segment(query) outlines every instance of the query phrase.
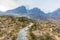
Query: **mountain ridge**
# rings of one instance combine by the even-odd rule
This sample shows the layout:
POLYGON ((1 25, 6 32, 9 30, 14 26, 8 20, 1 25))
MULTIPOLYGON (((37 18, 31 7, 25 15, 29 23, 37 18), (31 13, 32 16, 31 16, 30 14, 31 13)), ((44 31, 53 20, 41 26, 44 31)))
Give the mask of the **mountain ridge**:
POLYGON ((24 15, 31 17, 31 19, 34 19, 37 20, 35 19, 40 20, 45 20, 52 19, 56 19, 56 20, 60 19, 60 8, 56 10, 53 12, 47 14, 43 12, 43 11, 36 7, 32 9, 28 10, 28 8, 27 10, 25 6, 21 6, 19 7, 18 7, 14 9, 9 10, 5 12, 1 12, 0 10, 0 15, 1 13, 4 14, 2 13, 6 14, 7 13, 12 15, 13 14, 17 14, 21 16, 24 15))

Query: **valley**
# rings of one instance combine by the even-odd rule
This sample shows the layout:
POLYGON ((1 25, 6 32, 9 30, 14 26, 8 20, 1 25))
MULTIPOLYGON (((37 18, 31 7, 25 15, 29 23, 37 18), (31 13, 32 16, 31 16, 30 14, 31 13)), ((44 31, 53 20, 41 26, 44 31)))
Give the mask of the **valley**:
MULTIPOLYGON (((34 8, 29 10, 27 10, 25 6, 22 6, 15 9, 9 10, 5 12, 2 12, 0 11, 0 40, 16 40, 17 39, 17 40, 21 40, 16 38, 19 38, 19 36, 23 35, 23 37, 21 37, 22 39, 25 38, 22 32, 24 32, 26 37, 27 36, 26 38, 27 38, 27 40, 59 40, 60 39, 60 9, 57 9, 56 11, 50 13, 48 13, 47 14, 40 10, 39 8, 34 8), (28 26, 29 25, 29 23, 33 23, 35 25, 31 26, 31 28, 26 28, 26 26, 28 26), (26 28, 25 30, 27 31, 21 31, 22 28, 24 30, 24 28, 26 28), (21 31, 21 33, 18 35, 18 33, 21 31), (26 30, 26 29, 28 29, 28 30, 26 30), (26 34, 28 34, 26 35, 26 34)), ((26 40, 26 39, 25 40, 26 40)))

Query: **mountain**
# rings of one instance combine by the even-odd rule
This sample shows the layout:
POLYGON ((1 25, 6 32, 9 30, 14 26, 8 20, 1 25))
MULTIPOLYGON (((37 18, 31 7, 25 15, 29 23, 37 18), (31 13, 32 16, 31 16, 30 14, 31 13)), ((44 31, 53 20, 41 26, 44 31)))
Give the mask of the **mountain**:
POLYGON ((51 13, 48 14, 51 16, 59 16, 60 14, 60 8, 56 10, 51 13))
POLYGON ((60 19, 60 8, 58 9, 57 10, 53 12, 48 14, 49 16, 56 19, 56 18, 59 19, 60 19))
POLYGON ((16 13, 20 15, 20 16, 25 15, 29 16, 31 19, 36 19, 43 20, 47 20, 46 15, 45 13, 38 8, 34 8, 29 10, 25 8, 27 7, 24 6, 22 6, 11 10, 9 10, 5 13, 9 13, 12 14, 10 13, 15 14, 16 13))
POLYGON ((38 8, 35 7, 35 8, 29 10, 25 8, 27 7, 23 6, 13 9, 9 10, 4 13, 0 11, 0 14, 13 15, 17 16, 15 15, 20 16, 30 17, 31 19, 38 20, 45 20, 43 21, 47 20, 51 20, 51 19, 55 20, 59 19, 60 21, 60 8, 53 12, 47 14, 42 11, 38 8))
POLYGON ((46 14, 44 12, 37 8, 32 8, 34 9, 29 10, 30 16, 32 19, 36 19, 43 20, 47 20, 46 14))
POLYGON ((4 12, 0 11, 0 14, 4 12))
POLYGON ((51 18, 49 20, 53 22, 58 23, 60 22, 60 8, 58 9, 53 12, 46 14, 51 18))
POLYGON ((25 7, 26 6, 22 6, 11 10, 9 10, 5 13, 27 13, 27 11, 25 7))

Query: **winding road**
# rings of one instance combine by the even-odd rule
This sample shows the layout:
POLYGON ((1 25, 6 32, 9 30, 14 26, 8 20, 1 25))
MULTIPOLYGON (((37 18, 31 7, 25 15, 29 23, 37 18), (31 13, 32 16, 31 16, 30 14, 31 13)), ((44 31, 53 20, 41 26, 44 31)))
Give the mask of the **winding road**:
POLYGON ((28 38, 26 36, 27 32, 25 31, 28 30, 33 24, 34 23, 30 23, 29 25, 22 29, 20 31, 18 34, 18 36, 16 40, 28 40, 28 38))

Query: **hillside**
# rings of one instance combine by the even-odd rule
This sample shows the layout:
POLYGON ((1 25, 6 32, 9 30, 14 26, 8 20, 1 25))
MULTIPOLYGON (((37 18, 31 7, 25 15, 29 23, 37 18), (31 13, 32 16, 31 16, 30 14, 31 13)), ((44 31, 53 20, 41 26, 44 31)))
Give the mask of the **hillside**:
POLYGON ((0 40, 16 40, 18 33, 20 30, 21 29, 25 27, 31 22, 34 24, 28 31, 27 29, 27 34, 28 40, 58 40, 60 37, 60 24, 58 22, 58 24, 50 22, 51 21, 38 21, 34 20, 24 17, 19 17, 13 16, 3 15, 5 16, 0 16, 0 40))
POLYGON ((34 24, 35 22, 34 26, 32 26, 29 30, 27 35, 29 39, 30 40, 60 40, 60 24, 59 23, 57 24, 51 22, 47 22, 35 21, 34 24))
POLYGON ((21 29, 29 24, 29 22, 33 22, 31 20, 25 17, 19 17, 4 15, 6 16, 0 16, 0 40, 16 40, 16 38, 18 34, 18 33, 20 30, 21 29))

